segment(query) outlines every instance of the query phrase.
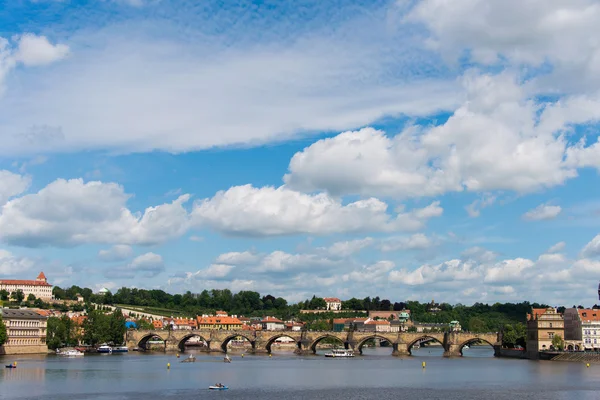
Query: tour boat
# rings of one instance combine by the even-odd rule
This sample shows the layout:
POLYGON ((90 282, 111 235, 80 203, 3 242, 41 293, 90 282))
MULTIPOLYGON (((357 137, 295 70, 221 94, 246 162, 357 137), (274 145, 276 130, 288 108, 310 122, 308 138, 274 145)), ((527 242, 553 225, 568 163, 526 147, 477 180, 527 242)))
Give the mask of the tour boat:
POLYGON ((117 347, 113 347, 112 350, 113 353, 126 353, 128 352, 128 348, 125 346, 115 346, 117 347))
POLYGON ((84 356, 84 353, 77 350, 72 349, 63 352, 59 352, 58 355, 66 357, 75 357, 84 356))
POLYGON ((210 391, 211 390, 226 390, 229 388, 223 385, 217 384, 219 385, 209 386, 210 391))
POLYGON ((354 357, 354 354, 352 350, 340 349, 333 349, 329 352, 325 353, 325 357, 330 357, 334 358, 341 357, 354 357))
POLYGON ((113 351, 112 347, 109 346, 105 344, 102 345, 97 348, 98 353, 112 353, 113 351))

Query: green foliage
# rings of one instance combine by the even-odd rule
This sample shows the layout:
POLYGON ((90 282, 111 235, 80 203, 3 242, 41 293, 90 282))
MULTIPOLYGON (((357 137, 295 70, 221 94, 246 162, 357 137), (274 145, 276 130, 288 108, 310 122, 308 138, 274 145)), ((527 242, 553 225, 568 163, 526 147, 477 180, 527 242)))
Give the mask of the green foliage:
POLYGON ((32 302, 36 300, 36 298, 34 294, 30 293, 27 297, 27 301, 30 302, 32 302))
POLYGON ((506 324, 502 331, 502 344, 504 347, 513 348, 517 346, 526 347, 526 336, 527 332, 526 325, 522 323, 518 323, 516 324, 506 324))
POLYGON ((0 300, 5 301, 9 300, 10 294, 7 290, 3 289, 1 290, 0 291, 0 300))
POLYGON ((114 311, 110 314, 106 314, 100 310, 93 310, 88 313, 88 316, 83 325, 84 332, 83 337, 83 341, 87 344, 94 346, 98 344, 105 343, 122 344, 126 330, 125 324, 126 320, 119 308, 114 311))
POLYGON ((15 291, 11 293, 11 298, 16 302, 20 304, 24 299, 25 297, 23 291, 19 289, 20 290, 15 291))
POLYGON ((1 315, 0 316, 0 346, 4 344, 6 342, 7 338, 7 330, 5 325, 3 322, 1 315))
POLYGON ((560 350, 561 352, 564 348, 564 342, 563 338, 559 335, 554 335, 554 337, 552 339, 552 346, 556 349, 560 350))
POLYGON ((65 315, 60 318, 54 317, 48 318, 47 325, 47 344, 50 349, 54 350, 61 347, 70 346, 74 346, 78 344, 78 339, 76 331, 76 326, 72 320, 67 316, 65 315))
POLYGON ((143 319, 141 319, 137 321, 137 329, 142 330, 153 330, 154 328, 153 324, 148 321, 149 320, 143 319))

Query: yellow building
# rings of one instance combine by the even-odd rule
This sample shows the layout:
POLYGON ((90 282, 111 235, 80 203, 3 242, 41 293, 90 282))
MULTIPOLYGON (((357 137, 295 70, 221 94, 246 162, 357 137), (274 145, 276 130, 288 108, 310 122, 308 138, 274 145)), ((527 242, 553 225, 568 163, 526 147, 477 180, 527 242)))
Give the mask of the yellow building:
POLYGON ((564 341, 565 337, 565 328, 563 315, 557 312, 555 308, 550 307, 548 308, 532 309, 531 313, 527 315, 527 352, 530 358, 538 358, 538 351, 554 350, 552 343, 554 336, 560 336, 564 341))
POLYGON ((242 330, 242 322, 238 318, 227 316, 197 316, 198 329, 225 330, 242 330))
POLYGON ((48 283, 45 275, 42 271, 35 280, 24 280, 0 279, 0 290, 5 290, 10 294, 19 290, 23 292, 25 300, 29 296, 27 295, 32 294, 37 298, 47 301, 53 299, 52 292, 53 286, 48 283))
POLYGON ((7 341, 0 348, 0 354, 25 354, 48 353, 48 348, 46 343, 47 327, 47 317, 44 316, 32 310, 24 309, 2 309, 2 318, 7 330, 7 341))

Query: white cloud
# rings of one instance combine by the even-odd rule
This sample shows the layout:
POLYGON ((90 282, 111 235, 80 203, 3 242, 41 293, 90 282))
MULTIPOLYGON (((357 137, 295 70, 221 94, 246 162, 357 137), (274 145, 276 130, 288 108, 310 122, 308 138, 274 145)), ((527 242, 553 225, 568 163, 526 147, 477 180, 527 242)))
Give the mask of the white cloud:
POLYGON ((195 224, 202 226, 209 226, 216 230, 230 234, 267 236, 305 233, 322 235, 345 232, 412 230, 421 229, 429 218, 441 215, 443 210, 436 201, 424 208, 404 212, 401 208, 395 218, 387 212, 387 204, 375 198, 360 200, 345 205, 339 200, 322 193, 314 195, 306 194, 290 190, 284 187, 275 188, 271 187, 255 188, 250 185, 232 187, 226 191, 220 191, 213 197, 195 203, 192 215, 195 224))
POLYGON ((498 254, 492 251, 488 250, 484 248, 475 246, 465 250, 461 254, 461 258, 466 261, 466 260, 470 260, 482 263, 488 263, 494 261, 498 256, 498 254))
POLYGON ((30 177, 12 173, 12 172, 4 170, 0 170, 0 206, 4 205, 8 199, 12 197, 20 194, 27 190, 30 185, 31 181, 30 177))
POLYGON ((274 251, 267 255, 261 260, 253 271, 263 273, 270 272, 301 271, 313 269, 328 268, 340 265, 340 261, 335 261, 328 258, 312 254, 291 254, 281 251, 274 251))
POLYGON ((380 248, 383 252, 402 250, 412 250, 416 249, 423 250, 431 247, 435 244, 430 238, 423 234, 416 234, 406 237, 394 237, 385 239, 381 241, 380 248))
POLYGON ((600 234, 596 236, 590 241, 590 242, 586 244, 581 253, 583 257, 591 257, 600 256, 600 234))
POLYGON ((165 270, 165 267, 163 259, 161 256, 152 252, 149 252, 136 257, 132 261, 128 267, 130 271, 137 272, 144 272, 146 277, 153 277, 159 274, 165 270))
POLYGON ((557 253, 562 251, 566 247, 566 243, 563 241, 561 241, 550 247, 547 251, 547 253, 557 253))
POLYGON ((319 250, 325 251, 328 254, 335 257, 348 257, 370 246, 374 243, 374 239, 367 237, 367 238, 336 242, 327 248, 320 248, 319 250))
POLYGON ((0 274, 5 275, 16 275, 21 276, 29 271, 34 267, 35 263, 33 260, 26 258, 16 256, 9 252, 5 250, 0 249, 0 274))
POLYGON ((69 53, 69 46, 62 44, 58 44, 54 45, 50 43, 47 37, 43 36, 37 36, 33 34, 23 34, 18 39, 18 47, 13 55, 14 59, 18 62, 20 62, 27 66, 40 66, 47 65, 65 58, 69 53))
POLYGON ((58 179, 36 193, 11 200, 2 207, 0 217, 0 238, 7 243, 33 247, 49 245, 60 246, 68 246, 86 243, 109 243, 146 245, 160 243, 182 235, 188 228, 188 214, 183 205, 190 197, 184 194, 172 202, 154 207, 148 207, 143 214, 134 214, 125 206, 129 196, 120 185, 112 183, 92 182, 85 183, 80 179, 66 180, 58 179))
POLYGON ((491 205, 494 204, 497 198, 493 195, 489 194, 484 194, 481 198, 477 199, 467 206, 465 208, 470 217, 474 218, 479 217, 482 209, 491 205))
POLYGON ((548 220, 556 218, 560 214, 563 209, 559 206, 554 206, 546 204, 542 204, 537 207, 527 212, 523 215, 523 219, 530 221, 548 220))
POLYGON ((528 269, 534 267, 534 262, 530 260, 521 258, 509 260, 504 260, 487 269, 484 279, 484 282, 505 283, 513 282, 524 278, 524 272, 528 269))
MULTIPOLYGON (((284 180, 292 188, 305 191, 325 190, 335 195, 352 194, 403 197, 431 196, 460 191, 486 192, 504 190, 525 193, 559 185, 577 176, 577 169, 586 166, 600 167, 596 152, 600 150, 600 145, 584 147, 583 143, 569 144, 565 135, 573 125, 600 119, 600 99, 595 99, 583 110, 568 105, 575 99, 567 98, 559 103, 537 103, 514 76, 506 72, 496 75, 489 75, 467 70, 462 80, 468 98, 445 123, 433 127, 409 126, 396 136, 388 136, 383 132, 368 128, 353 132, 344 132, 334 137, 320 140, 293 156, 284 180)), ((492 203, 495 195, 489 194, 470 208, 471 215, 478 215, 479 209, 492 203)))
POLYGON ((194 275, 195 279, 204 279, 202 280, 210 279, 223 278, 227 276, 236 266, 224 264, 211 264, 207 269, 197 271, 194 275))
POLYGON ((384 278, 390 270, 391 271, 396 265, 391 261, 383 260, 370 265, 364 265, 361 269, 353 271, 349 273, 342 276, 342 281, 354 281, 362 283, 367 282, 375 282, 382 278, 384 278))
MULTIPOLYGON (((265 22, 266 14, 256 14, 257 26, 268 23, 271 29, 240 33, 241 26, 223 32, 221 25, 231 9, 223 10, 219 18, 198 16, 183 35, 179 26, 165 18, 153 22, 151 30, 145 22, 130 21, 126 24, 107 24, 103 30, 95 31, 87 29, 70 33, 69 38, 73 54, 67 61, 30 80, 15 78, 0 106, 4 115, 0 127, 1 153, 6 154, 91 149, 118 149, 122 151, 148 151, 156 149, 177 152, 231 145, 254 144, 287 139, 291 136, 310 132, 337 131, 365 125, 386 115, 425 115, 454 107, 457 101, 454 81, 422 76, 416 66, 429 65, 432 72, 442 68, 421 54, 420 50, 396 30, 380 29, 386 11, 372 8, 356 17, 324 21, 323 28, 313 29, 285 22, 285 32, 277 32, 278 21, 265 22), (21 133, 31 131, 33 126, 47 126, 63 134, 43 142, 29 141, 21 133), (155 37, 156 28, 164 34, 158 42, 155 37)), ((197 16, 199 10, 195 8, 189 12, 197 16)))
POLYGON ((123 261, 129 258, 133 255, 133 249, 128 245, 113 245, 110 249, 106 249, 100 250, 98 254, 98 258, 103 261, 111 262, 116 261, 123 261))
POLYGON ((233 252, 225 253, 220 255, 216 258, 215 263, 220 264, 243 265, 248 265, 256 263, 260 259, 260 255, 247 251, 242 252, 233 252))

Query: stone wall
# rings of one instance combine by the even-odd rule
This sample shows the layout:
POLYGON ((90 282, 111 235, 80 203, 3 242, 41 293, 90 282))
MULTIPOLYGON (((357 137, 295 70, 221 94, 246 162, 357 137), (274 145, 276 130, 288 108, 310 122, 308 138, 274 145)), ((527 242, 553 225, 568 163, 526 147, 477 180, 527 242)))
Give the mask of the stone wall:
POLYGON ((28 345, 26 346, 0 346, 0 355, 10 355, 31 354, 48 354, 48 349, 47 345, 28 345))

